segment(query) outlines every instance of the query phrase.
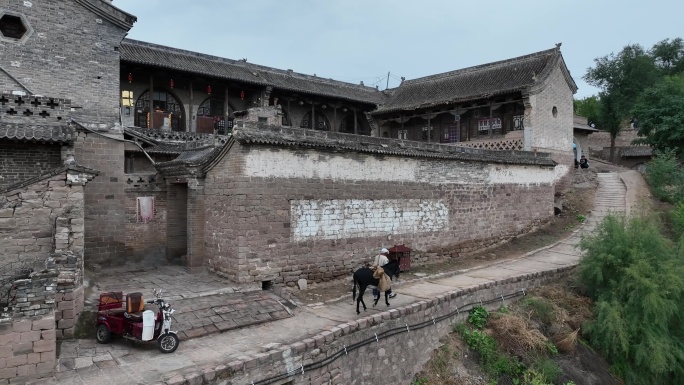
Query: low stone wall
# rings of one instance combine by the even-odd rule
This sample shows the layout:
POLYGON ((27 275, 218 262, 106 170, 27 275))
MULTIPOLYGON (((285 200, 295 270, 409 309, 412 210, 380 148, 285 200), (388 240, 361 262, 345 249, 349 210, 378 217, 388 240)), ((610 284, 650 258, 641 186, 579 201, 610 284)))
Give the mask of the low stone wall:
POLYGON ((41 272, 32 274, 30 278, 15 281, 16 297, 11 313, 6 313, 0 323, 0 384, 4 380, 10 380, 14 383, 24 377, 40 377, 51 375, 54 369, 56 360, 56 341, 54 308, 58 274, 57 270, 46 270, 41 272))
POLYGON ((54 294, 55 313, 53 318, 56 322, 56 338, 72 338, 74 335, 75 325, 84 306, 83 269, 83 259, 81 254, 65 253, 63 254, 53 254, 50 259, 50 263, 54 263, 54 268, 58 271, 57 284, 54 294))
POLYGON ((437 297, 344 323, 306 339, 284 346, 274 344, 271 348, 242 360, 230 362, 218 362, 182 372, 170 373, 168 378, 160 382, 167 385, 212 384, 228 385, 271 384, 347 384, 358 383, 371 384, 392 383, 405 384, 410 382, 414 374, 420 371, 430 357, 431 352, 439 346, 439 340, 452 331, 454 323, 464 321, 470 308, 481 303, 490 310, 494 310, 524 295, 526 291, 553 281, 567 274, 571 268, 561 268, 545 272, 528 274, 463 290, 458 290, 437 297))

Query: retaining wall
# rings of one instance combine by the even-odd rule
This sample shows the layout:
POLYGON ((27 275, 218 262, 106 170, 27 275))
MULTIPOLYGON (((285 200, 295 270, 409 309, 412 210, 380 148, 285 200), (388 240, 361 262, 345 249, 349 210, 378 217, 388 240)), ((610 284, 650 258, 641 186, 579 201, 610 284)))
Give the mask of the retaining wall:
POLYGON ((525 292, 553 281, 567 274, 571 268, 560 268, 544 272, 523 275, 505 280, 483 284, 469 289, 457 290, 437 297, 344 323, 318 334, 286 346, 275 346, 270 350, 251 355, 245 360, 221 362, 170 374, 168 378, 159 383, 170 385, 198 385, 301 384, 410 384, 415 373, 419 372, 430 357, 432 351, 441 345, 439 340, 453 330, 453 324, 464 321, 468 310, 481 303, 491 311, 517 298, 522 298, 525 292))

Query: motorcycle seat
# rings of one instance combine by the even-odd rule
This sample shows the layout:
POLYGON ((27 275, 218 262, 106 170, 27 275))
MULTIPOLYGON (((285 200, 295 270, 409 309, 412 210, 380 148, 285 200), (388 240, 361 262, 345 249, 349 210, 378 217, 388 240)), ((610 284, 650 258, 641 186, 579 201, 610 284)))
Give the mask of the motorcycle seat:
POLYGON ((134 293, 128 293, 126 300, 126 313, 123 315, 128 319, 134 322, 142 321, 142 313, 144 309, 145 304, 141 292, 134 293))

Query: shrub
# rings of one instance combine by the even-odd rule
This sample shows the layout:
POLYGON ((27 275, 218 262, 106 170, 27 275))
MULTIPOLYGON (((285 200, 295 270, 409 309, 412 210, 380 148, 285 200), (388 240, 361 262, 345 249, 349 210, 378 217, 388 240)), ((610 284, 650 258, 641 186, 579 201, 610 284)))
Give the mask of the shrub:
POLYGON ((677 239, 681 239, 684 235, 684 201, 678 203, 675 208, 671 210, 669 214, 673 229, 674 232, 677 239))
POLYGON ((599 350, 612 362, 614 370, 630 384, 651 384, 684 383, 684 326, 681 321, 684 316, 684 307, 679 306, 684 298, 684 248, 678 248, 662 235, 660 225, 654 218, 633 218, 627 221, 624 217, 608 216, 597 228, 594 235, 584 237, 579 245, 586 253, 580 264, 579 278, 595 301, 595 318, 586 324, 584 330, 589 335, 592 345, 599 350))
POLYGON ((670 150, 669 151, 657 152, 655 158, 648 163, 646 172, 646 176, 655 196, 664 201, 672 203, 680 202, 684 201, 684 171, 679 164, 674 151, 670 150))
POLYGON ((478 329, 483 329, 487 321, 489 314, 485 308, 481 306, 478 306, 469 311, 468 322, 478 329))
POLYGON ((555 315, 554 308, 552 304, 544 298, 536 297, 526 297, 521 303, 521 307, 525 310, 531 313, 532 317, 544 325, 548 325, 552 323, 555 315))

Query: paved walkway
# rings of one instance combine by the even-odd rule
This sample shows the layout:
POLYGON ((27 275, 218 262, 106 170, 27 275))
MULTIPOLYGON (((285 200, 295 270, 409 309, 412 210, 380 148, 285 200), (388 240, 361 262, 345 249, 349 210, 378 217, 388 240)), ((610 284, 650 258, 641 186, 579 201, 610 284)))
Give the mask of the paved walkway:
MULTIPOLYGON (((255 287, 243 293, 229 281, 206 272, 189 274, 181 266, 166 266, 146 269, 128 266, 123 268, 107 269, 98 274, 93 290, 86 300, 86 309, 97 310, 98 297, 101 292, 120 291, 124 293, 141 292, 144 299, 153 299, 153 289, 163 289, 163 296, 177 312, 172 318, 172 325, 182 340, 277 320, 292 316, 284 301, 273 293, 259 290, 255 287)), ((157 311, 156 306, 147 304, 146 308, 157 311)), ((74 341, 77 345, 81 341, 74 341)), ((65 368, 72 368, 70 364, 65 368)))
MULTIPOLYGON (((88 385, 120 383, 135 384, 156 383, 170 378, 187 368, 223 363, 244 359, 251 354, 268 351, 276 344, 289 344, 303 339, 344 322, 365 317, 370 313, 384 311, 386 307, 368 308, 368 312, 357 316, 348 297, 343 301, 327 302, 296 309, 293 317, 245 328, 233 329, 220 334, 181 341, 178 351, 169 355, 160 354, 153 345, 142 344, 133 346, 123 343, 100 345, 91 340, 63 343, 59 353, 60 370, 55 377, 38 381, 42 384, 59 384, 88 385)), ((594 210, 584 225, 569 237, 555 245, 532 252, 514 260, 503 261, 484 267, 424 278, 396 285, 396 291, 400 293, 392 302, 393 307, 406 305, 461 288, 466 288, 490 281, 576 264, 581 256, 576 246, 582 234, 594 231, 596 225, 608 212, 624 212, 626 189, 617 173, 600 174, 594 210)))

